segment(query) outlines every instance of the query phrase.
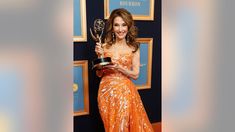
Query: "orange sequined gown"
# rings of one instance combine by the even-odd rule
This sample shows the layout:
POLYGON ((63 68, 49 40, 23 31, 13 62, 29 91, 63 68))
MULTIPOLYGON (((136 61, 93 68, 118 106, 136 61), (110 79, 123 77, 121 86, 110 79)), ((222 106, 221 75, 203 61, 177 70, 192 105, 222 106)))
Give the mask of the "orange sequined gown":
MULTIPOLYGON (((128 77, 121 73, 117 71, 111 70, 104 70, 104 74, 100 83, 98 94, 98 101, 99 111, 103 120, 104 126, 106 132, 153 132, 152 124, 150 123, 142 103, 141 99, 137 90, 135 86, 132 81, 128 77)), ((113 62, 117 63, 122 66, 131 70, 133 53, 123 54, 118 57, 114 57, 111 53, 105 53, 105 57, 111 57, 113 62)))

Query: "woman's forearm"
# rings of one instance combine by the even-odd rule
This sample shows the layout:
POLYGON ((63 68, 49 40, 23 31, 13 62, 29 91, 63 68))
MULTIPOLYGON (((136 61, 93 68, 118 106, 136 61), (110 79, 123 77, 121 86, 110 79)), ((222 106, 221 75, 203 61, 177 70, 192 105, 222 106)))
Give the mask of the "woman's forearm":
POLYGON ((135 70, 137 71, 133 70, 129 70, 123 67, 119 66, 117 66, 117 70, 121 72, 127 76, 132 78, 136 80, 137 78, 138 80, 139 75, 139 71, 135 70))

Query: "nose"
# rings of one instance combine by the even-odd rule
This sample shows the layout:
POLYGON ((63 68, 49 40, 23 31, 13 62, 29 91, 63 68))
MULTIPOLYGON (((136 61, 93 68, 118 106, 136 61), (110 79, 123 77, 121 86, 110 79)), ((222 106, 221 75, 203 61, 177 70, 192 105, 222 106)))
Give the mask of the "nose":
POLYGON ((124 29, 123 28, 122 26, 119 26, 119 30, 120 32, 124 29))

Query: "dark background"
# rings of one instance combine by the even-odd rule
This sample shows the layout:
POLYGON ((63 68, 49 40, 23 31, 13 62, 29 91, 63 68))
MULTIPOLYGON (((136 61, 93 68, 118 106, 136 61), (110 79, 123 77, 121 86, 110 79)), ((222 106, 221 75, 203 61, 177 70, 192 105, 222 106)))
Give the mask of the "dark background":
MULTIPOLYGON (((104 131, 103 125, 98 109, 97 100, 98 88, 100 80, 95 74, 95 72, 91 70, 92 64, 91 66, 91 61, 95 59, 96 57, 94 50, 95 46, 95 42, 91 38, 89 31, 89 27, 93 27, 93 23, 95 19, 99 18, 104 19, 104 0, 86 0, 87 28, 87 42, 74 42, 74 60, 89 60, 89 103, 90 101, 89 107, 90 113, 89 115, 77 116, 74 117, 74 132, 95 132, 93 131, 100 132, 104 131)), ((155 0, 154 15, 154 21, 145 21, 135 20, 135 24, 139 30, 138 38, 153 38, 153 47, 152 68, 152 80, 151 89, 139 90, 139 93, 141 97, 147 113, 151 123, 161 122, 161 0, 155 0)))

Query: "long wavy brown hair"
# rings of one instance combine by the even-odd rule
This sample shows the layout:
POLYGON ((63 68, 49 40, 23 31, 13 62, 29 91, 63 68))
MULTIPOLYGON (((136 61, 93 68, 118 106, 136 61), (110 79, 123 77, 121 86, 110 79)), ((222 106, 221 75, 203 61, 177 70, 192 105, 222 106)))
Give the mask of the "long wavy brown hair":
POLYGON ((133 53, 137 51, 139 48, 139 44, 140 43, 136 42, 137 32, 137 27, 134 26, 134 21, 130 12, 123 8, 121 8, 113 10, 108 20, 107 19, 106 29, 106 33, 105 40, 107 48, 108 48, 114 44, 115 42, 112 37, 113 29, 113 23, 115 18, 117 17, 121 17, 126 24, 127 24, 128 28, 128 32, 126 36, 127 44, 129 47, 133 47, 134 49, 133 53))

